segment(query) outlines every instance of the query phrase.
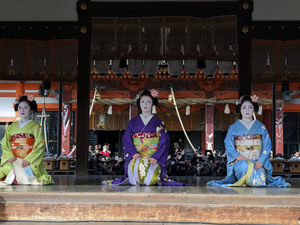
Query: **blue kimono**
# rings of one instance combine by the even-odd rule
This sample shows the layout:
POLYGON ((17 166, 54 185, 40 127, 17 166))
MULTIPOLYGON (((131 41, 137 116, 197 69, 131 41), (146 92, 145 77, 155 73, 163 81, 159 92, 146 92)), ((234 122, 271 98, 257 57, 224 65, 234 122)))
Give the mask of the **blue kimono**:
POLYGON ((170 139, 163 123, 155 114, 145 126, 139 114, 138 116, 130 120, 123 136, 123 140, 125 159, 125 176, 111 182, 113 184, 150 185, 160 184, 161 185, 183 185, 185 184, 174 182, 173 180, 169 179, 166 173, 166 169, 167 158, 169 151, 169 143, 170 139), (154 158, 158 162, 154 165, 151 166, 147 158, 154 158), (131 157, 137 153, 141 155, 137 160, 131 157))
POLYGON ((239 120, 230 126, 225 141, 225 145, 227 157, 227 176, 223 180, 207 182, 207 185, 216 186, 241 186, 262 187, 266 186, 277 187, 286 187, 291 185, 281 177, 272 177, 272 173, 273 169, 269 157, 271 149, 271 141, 266 127, 259 121, 255 120, 253 124, 249 130, 244 126, 240 120, 239 120), (259 161, 263 166, 259 169, 255 169, 255 162, 259 161), (236 158, 241 155, 247 158, 247 160, 237 160, 236 158))

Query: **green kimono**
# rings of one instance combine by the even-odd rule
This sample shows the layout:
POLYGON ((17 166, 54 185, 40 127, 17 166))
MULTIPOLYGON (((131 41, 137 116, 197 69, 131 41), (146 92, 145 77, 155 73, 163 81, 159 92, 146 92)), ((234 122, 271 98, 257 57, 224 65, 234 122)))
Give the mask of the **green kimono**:
POLYGON ((0 173, 0 178, 7 176, 12 170, 14 168, 12 163, 7 162, 8 159, 15 157, 28 161, 31 169, 38 182, 43 182, 44 185, 54 183, 51 176, 47 172, 43 164, 43 159, 45 147, 44 135, 42 130, 40 126, 36 121, 33 120, 28 123, 21 129, 20 128, 18 122, 15 122, 9 126, 6 130, 5 135, 2 140, 1 145, 3 152, 1 160, 0 173))

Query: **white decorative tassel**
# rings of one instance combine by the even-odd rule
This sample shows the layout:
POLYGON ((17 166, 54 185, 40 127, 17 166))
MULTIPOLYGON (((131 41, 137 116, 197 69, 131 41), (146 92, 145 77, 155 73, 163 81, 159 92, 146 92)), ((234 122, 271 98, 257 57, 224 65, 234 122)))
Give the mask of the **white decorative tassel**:
POLYGON ((224 111, 225 114, 230 114, 230 109, 228 104, 226 104, 224 111))
POLYGON ((262 105, 260 105, 258 111, 258 115, 262 115, 262 111, 263 109, 262 105))
POLYGON ((190 115, 190 105, 188 105, 186 106, 186 110, 185 114, 186 116, 190 115))
POLYGON ((132 47, 130 43, 128 46, 128 49, 127 54, 128 54, 132 51, 132 47))
POLYGON ((107 112, 108 115, 112 115, 112 105, 110 105, 107 112))
POLYGON ((156 114, 157 112, 156 107, 157 106, 153 105, 152 110, 152 114, 156 114))
POLYGON ((254 111, 253 113, 253 117, 255 121, 256 120, 256 116, 254 111))
POLYGON ((9 124, 7 121, 5 125, 5 130, 8 128, 9 124))

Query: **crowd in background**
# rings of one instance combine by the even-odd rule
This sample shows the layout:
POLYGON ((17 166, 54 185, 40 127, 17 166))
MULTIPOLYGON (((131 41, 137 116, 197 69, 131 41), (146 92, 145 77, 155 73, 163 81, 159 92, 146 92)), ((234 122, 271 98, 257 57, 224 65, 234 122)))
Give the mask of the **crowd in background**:
MULTIPOLYGON (((167 171, 168 175, 173 176, 226 176, 226 155, 218 151, 206 151, 206 155, 201 153, 201 149, 197 149, 197 152, 194 154, 186 155, 185 150, 180 148, 179 146, 175 144, 173 151, 169 154, 167 164, 167 171)), ((102 146, 100 145, 94 145, 96 146, 89 145, 89 169, 94 170, 96 174, 101 175, 124 175, 124 158, 117 156, 113 156, 109 150, 109 143, 102 146)))
POLYGON ((199 148, 196 153, 192 155, 186 155, 184 150, 179 148, 175 148, 174 153, 168 156, 167 167, 167 173, 171 176, 226 176, 226 155, 218 151, 206 151, 206 155, 202 154, 199 148))

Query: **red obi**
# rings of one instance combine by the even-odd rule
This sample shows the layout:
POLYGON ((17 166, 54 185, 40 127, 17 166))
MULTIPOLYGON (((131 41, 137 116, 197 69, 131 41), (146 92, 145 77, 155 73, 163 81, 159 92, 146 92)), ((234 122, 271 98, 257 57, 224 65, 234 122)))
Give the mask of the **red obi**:
POLYGON ((28 134, 22 133, 24 134, 16 134, 11 136, 11 143, 12 151, 15 157, 22 158, 22 159, 24 158, 32 151, 35 140, 35 138, 33 134, 28 134))

